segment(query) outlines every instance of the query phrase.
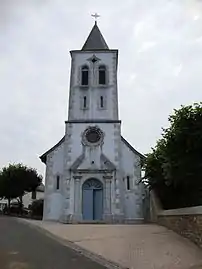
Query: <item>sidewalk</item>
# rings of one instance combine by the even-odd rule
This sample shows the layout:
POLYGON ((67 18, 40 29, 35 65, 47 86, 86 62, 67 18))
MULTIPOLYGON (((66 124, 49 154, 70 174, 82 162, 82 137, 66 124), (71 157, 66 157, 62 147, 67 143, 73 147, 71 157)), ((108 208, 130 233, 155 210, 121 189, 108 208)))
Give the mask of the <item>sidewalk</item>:
POLYGON ((58 223, 29 220, 20 220, 22 221, 43 229, 63 240, 67 240, 74 243, 73 245, 86 249, 86 250, 101 256, 106 259, 121 265, 123 268, 138 269, 187 269, 191 268, 196 269, 202 269, 202 251, 196 246, 188 240, 161 226, 151 224, 147 225, 80 225, 67 225, 58 223))

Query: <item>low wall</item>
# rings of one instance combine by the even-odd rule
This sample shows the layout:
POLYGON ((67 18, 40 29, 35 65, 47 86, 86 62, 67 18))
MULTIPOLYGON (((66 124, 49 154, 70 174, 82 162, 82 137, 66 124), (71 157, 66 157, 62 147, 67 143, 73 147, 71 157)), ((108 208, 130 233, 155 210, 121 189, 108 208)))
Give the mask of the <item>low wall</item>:
POLYGON ((183 208, 171 210, 162 210, 162 207, 158 199, 155 194, 156 193, 152 193, 151 196, 151 221, 156 222, 161 225, 165 226, 168 228, 189 239, 195 243, 200 247, 202 248, 202 206, 183 208))

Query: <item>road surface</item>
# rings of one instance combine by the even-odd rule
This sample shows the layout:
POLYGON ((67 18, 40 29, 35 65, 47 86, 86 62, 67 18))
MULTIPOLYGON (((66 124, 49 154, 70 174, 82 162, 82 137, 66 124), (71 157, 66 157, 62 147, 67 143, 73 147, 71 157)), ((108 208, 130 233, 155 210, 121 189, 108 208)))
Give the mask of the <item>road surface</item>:
POLYGON ((83 256, 69 248, 60 244, 60 243, 56 241, 22 223, 20 223, 13 218, 9 217, 0 216, 0 268, 3 269, 105 269, 105 267, 98 264, 83 256))

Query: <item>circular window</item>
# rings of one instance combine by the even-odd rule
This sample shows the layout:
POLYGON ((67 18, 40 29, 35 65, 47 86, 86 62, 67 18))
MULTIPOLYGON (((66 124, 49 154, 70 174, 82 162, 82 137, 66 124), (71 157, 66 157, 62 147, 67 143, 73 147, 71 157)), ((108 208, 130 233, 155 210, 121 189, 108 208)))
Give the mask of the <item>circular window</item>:
POLYGON ((84 143, 87 144, 98 145, 102 141, 103 137, 102 131, 98 128, 94 127, 92 127, 88 128, 84 133, 83 138, 84 143))
POLYGON ((97 131, 99 130, 94 129, 90 129, 92 130, 87 131, 86 136, 87 141, 91 143, 97 143, 101 138, 101 136, 99 132, 97 131))

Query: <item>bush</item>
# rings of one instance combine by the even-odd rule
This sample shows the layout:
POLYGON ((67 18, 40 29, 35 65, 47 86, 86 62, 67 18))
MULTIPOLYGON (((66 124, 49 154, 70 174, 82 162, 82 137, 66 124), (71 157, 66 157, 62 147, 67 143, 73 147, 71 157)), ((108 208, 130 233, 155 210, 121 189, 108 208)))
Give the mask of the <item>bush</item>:
POLYGON ((43 199, 40 199, 33 201, 30 207, 29 208, 31 211, 31 216, 34 217, 42 217, 43 215, 43 209, 44 201, 43 199))

